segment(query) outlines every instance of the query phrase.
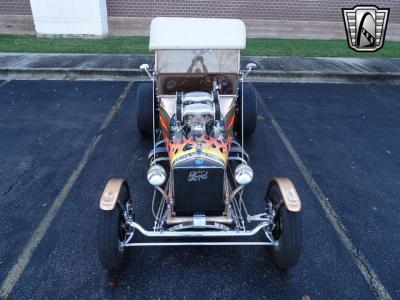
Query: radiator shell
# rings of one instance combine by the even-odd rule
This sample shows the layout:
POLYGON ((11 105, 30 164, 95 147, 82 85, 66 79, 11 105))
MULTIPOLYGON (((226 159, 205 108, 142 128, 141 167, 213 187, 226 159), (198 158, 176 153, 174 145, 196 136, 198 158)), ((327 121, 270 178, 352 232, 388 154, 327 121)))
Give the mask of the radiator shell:
POLYGON ((192 216, 195 214, 200 214, 218 216, 224 212, 224 191, 225 169, 224 165, 218 162, 210 160, 204 157, 197 156, 191 159, 176 163, 173 168, 174 192, 174 210, 177 216, 192 216), (198 165, 199 161, 203 164, 198 165))

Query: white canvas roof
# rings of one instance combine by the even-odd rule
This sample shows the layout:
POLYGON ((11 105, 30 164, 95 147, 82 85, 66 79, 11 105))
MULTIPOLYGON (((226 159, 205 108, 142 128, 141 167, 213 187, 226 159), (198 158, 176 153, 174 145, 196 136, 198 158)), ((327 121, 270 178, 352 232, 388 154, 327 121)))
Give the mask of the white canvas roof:
POLYGON ((150 50, 175 49, 244 49, 246 45, 246 28, 243 21, 236 19, 222 19, 200 18, 180 18, 158 17, 152 20, 150 30, 150 41, 149 46, 150 50))

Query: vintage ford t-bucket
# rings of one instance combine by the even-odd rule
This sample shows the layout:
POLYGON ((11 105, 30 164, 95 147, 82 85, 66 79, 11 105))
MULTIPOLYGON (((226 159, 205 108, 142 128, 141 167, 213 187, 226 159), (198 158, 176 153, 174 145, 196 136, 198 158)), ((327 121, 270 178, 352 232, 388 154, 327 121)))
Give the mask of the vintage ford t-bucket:
POLYGON ((146 229, 135 221, 134 210, 139 200, 131 197, 126 179, 111 179, 107 184, 100 200, 100 211, 98 231, 99 255, 105 269, 115 270, 121 267, 127 247, 142 246, 213 246, 240 245, 269 246, 273 259, 280 268, 287 269, 295 265, 299 259, 301 243, 300 199, 291 181, 285 178, 273 178, 267 186, 263 209, 257 214, 250 214, 244 200, 243 189, 253 180, 253 171, 249 164, 249 157, 244 148, 244 141, 254 132, 257 121, 257 101, 255 88, 244 79, 257 66, 251 62, 242 70, 240 66, 240 50, 246 47, 246 28, 241 20, 224 19, 155 18, 151 24, 149 49, 155 52, 154 69, 145 64, 139 67, 148 74, 150 81, 139 84, 137 94, 137 124, 142 136, 152 138, 153 146, 148 156, 147 180, 154 189, 152 204, 154 223, 153 229, 146 229), (147 242, 135 242, 135 234, 145 235, 147 242), (261 241, 248 240, 255 235, 260 235, 261 241))

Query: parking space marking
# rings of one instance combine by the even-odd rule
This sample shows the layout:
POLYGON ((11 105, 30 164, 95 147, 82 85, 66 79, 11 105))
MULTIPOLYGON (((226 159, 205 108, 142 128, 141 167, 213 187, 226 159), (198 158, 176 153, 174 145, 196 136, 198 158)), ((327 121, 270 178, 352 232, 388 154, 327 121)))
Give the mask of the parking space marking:
POLYGON ((323 209, 327 218, 333 226, 337 234, 345 247, 350 253, 360 271, 378 299, 392 299, 390 295, 379 279, 372 267, 360 250, 353 244, 345 227, 327 198, 312 176, 310 171, 306 167, 286 135, 265 103, 264 103, 262 95, 256 90, 258 102, 264 112, 271 122, 273 127, 282 141, 294 162, 323 209))
POLYGON ((28 264, 33 253, 45 235, 48 229, 78 178, 84 168, 91 157, 92 154, 102 137, 103 131, 107 128, 115 114, 119 111, 129 92, 133 85, 133 81, 130 81, 125 87, 123 91, 116 101, 101 125, 99 130, 93 138, 84 153, 82 158, 77 167, 72 173, 44 217, 32 235, 18 259, 2 283, 0 289, 0 298, 7 298, 13 289, 28 264))
POLYGON ((3 82, 0 84, 0 87, 2 87, 9 83, 11 80, 7 80, 3 82))

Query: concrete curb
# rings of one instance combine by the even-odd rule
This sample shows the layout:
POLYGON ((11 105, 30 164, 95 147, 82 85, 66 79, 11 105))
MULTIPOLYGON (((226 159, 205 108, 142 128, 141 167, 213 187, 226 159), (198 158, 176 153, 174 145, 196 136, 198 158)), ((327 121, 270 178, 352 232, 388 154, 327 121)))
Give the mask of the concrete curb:
POLYGON ((19 68, 21 69, 13 68, 0 68, 0 79, 9 80, 81 80, 119 80, 140 79, 144 80, 148 77, 139 69, 125 69, 121 70, 113 69, 95 69, 55 68, 19 68))
MULTIPOLYGON (((146 75, 137 68, 143 63, 154 64, 154 55, 148 54, 75 54, 19 53, 0 53, 0 79, 12 80, 17 79, 36 80, 34 79, 55 80, 143 80, 147 79, 146 75)), ((400 58, 366 58, 326 57, 310 57, 242 56, 240 64, 244 66, 250 62, 256 63, 257 69, 250 74, 249 80, 269 82, 312 82, 335 83, 363 83, 400 84, 400 58)))
MULTIPOLYGON (((116 80, 128 80, 132 79, 139 80, 146 80, 147 76, 139 69, 91 68, 78 69, 76 68, 0 68, 0 79, 7 80, 116 80)), ((361 72, 357 73, 339 72, 325 72, 293 71, 256 70, 247 78, 251 81, 288 82, 298 82, 305 83, 309 82, 316 83, 365 83, 388 84, 400 84, 400 73, 369 73, 361 72)))
POLYGON ((311 83, 361 83, 368 84, 372 83, 377 84, 400 84, 400 73, 356 73, 334 72, 319 72, 297 71, 284 72, 280 71, 274 71, 254 71, 250 79, 254 81, 288 82, 311 83))

